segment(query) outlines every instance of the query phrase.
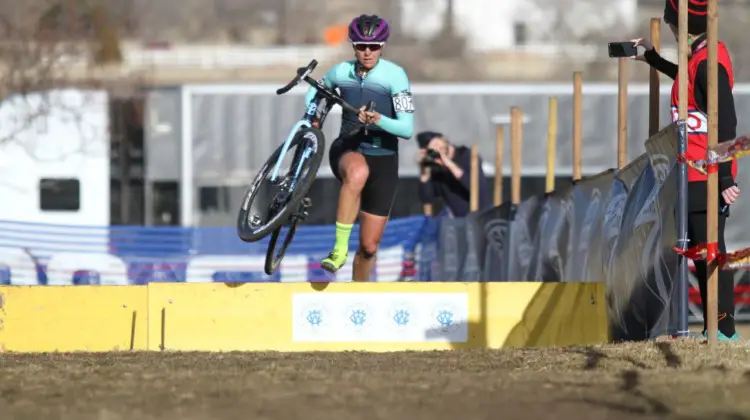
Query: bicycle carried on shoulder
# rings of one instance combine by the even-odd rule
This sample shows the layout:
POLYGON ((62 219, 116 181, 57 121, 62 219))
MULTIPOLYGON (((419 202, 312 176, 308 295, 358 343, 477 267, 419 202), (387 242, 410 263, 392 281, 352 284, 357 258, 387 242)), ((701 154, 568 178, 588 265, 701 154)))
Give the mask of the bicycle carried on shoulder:
MULTIPOLYGON (((238 215, 237 230, 239 238, 246 242, 256 242, 271 234, 265 261, 265 271, 269 276, 277 269, 296 232, 299 223, 304 220, 309 213, 312 203, 307 194, 315 179, 323 157, 325 148, 325 138, 321 129, 328 113, 338 103, 345 111, 359 114, 359 110, 342 99, 340 95, 310 76, 318 63, 314 58, 306 67, 298 68, 296 77, 289 83, 276 91, 276 95, 283 95, 303 81, 316 89, 316 95, 307 108, 302 118, 292 127, 285 142, 277 148, 261 168, 246 193, 238 215), (291 162, 285 172, 280 171, 284 158, 293 150, 291 162), (284 226, 288 227, 286 237, 282 240, 278 250, 279 237, 284 226)), ((373 111, 375 104, 371 101, 367 106, 366 111, 373 111)))

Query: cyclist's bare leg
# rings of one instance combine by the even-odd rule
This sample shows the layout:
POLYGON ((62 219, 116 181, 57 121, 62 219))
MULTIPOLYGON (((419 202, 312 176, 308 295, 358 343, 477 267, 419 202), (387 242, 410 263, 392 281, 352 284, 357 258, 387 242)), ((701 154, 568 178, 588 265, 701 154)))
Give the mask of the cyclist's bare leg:
POLYGON ((321 267, 330 272, 336 272, 346 261, 348 254, 348 246, 350 234, 360 208, 361 194, 369 176, 369 168, 363 155, 357 152, 350 151, 343 154, 340 158, 338 172, 342 181, 337 208, 335 245, 331 253, 321 261, 321 267))
POLYGON ((368 281, 376 261, 376 253, 388 220, 388 216, 380 216, 361 211, 360 216, 360 242, 359 247, 355 255, 353 265, 353 281, 368 281))
POLYGON ((337 215, 336 219, 338 223, 347 224, 353 224, 356 219, 359 212, 361 193, 366 183, 369 176, 369 168, 363 155, 357 152, 350 151, 343 154, 339 162, 339 173, 342 179, 337 208, 337 215))

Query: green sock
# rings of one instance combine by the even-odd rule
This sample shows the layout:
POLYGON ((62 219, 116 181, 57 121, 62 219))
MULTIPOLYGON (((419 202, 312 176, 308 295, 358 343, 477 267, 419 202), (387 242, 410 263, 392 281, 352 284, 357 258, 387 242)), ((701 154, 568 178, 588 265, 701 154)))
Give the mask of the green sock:
POLYGON ((344 224, 337 222, 336 225, 335 241, 334 250, 337 253, 341 255, 346 255, 348 252, 348 248, 350 235, 354 224, 344 224))

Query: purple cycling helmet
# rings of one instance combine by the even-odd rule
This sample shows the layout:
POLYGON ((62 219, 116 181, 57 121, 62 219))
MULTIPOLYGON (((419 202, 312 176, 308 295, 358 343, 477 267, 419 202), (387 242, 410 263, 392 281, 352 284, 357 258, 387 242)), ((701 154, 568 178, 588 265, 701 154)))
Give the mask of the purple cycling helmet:
POLYGON ((352 43, 383 43, 387 41, 390 33, 390 28, 388 22, 376 15, 360 15, 352 20, 349 26, 349 38, 352 43))

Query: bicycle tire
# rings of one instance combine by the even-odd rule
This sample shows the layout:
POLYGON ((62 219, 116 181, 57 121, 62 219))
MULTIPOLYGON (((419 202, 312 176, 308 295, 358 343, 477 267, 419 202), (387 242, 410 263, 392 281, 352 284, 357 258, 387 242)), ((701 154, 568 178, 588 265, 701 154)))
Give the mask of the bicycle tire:
POLYGON ((272 234, 267 249, 264 270, 267 275, 272 275, 280 264, 284 256, 289 245, 290 245, 295 234, 299 223, 299 219, 295 219, 289 227, 287 234, 282 243, 278 254, 274 253, 278 239, 278 238, 284 226, 278 227, 272 234))
POLYGON ((261 184, 266 178, 275 165, 283 147, 283 144, 279 146, 264 164, 245 193, 242 205, 238 213, 237 226, 238 237, 245 242, 255 242, 260 240, 278 229, 287 222, 293 211, 297 209, 301 201, 306 195, 315 179, 322 160, 325 148, 325 137, 320 129, 312 127, 303 127, 295 135, 290 145, 290 149, 299 145, 304 137, 312 134, 317 145, 313 155, 307 159, 302 170, 304 175, 292 192, 291 196, 285 206, 267 223, 258 229, 254 229, 249 222, 250 213, 261 184))

